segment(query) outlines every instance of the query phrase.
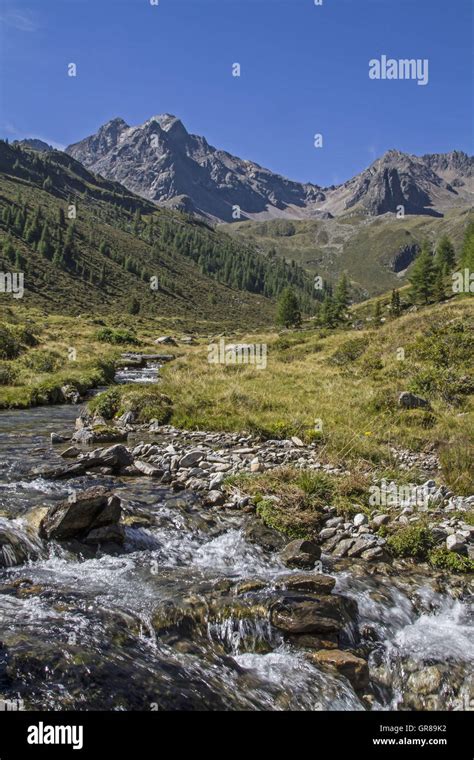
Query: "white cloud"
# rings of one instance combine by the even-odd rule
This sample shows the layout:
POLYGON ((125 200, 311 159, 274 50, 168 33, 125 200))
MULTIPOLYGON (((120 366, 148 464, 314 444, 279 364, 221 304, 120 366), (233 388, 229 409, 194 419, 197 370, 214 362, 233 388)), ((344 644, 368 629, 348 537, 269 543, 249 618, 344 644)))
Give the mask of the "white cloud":
POLYGON ((35 32, 39 28, 37 22, 32 13, 28 11, 11 10, 7 10, 0 13, 0 22, 8 26, 24 32, 35 32))

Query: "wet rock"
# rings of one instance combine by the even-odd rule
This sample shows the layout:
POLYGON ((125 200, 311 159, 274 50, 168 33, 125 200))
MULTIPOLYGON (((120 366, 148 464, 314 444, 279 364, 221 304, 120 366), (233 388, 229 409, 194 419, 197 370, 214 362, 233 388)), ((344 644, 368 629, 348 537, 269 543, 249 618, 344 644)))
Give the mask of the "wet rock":
POLYGON ((70 440, 70 436, 64 436, 54 432, 50 434, 51 443, 54 445, 55 444, 59 444, 64 443, 70 440))
POLYGON ((83 543, 93 545, 98 545, 110 543, 117 544, 123 544, 125 535, 123 525, 114 524, 110 524, 100 527, 94 528, 88 532, 88 534, 82 539, 83 543))
POLYGON ((332 595, 318 597, 309 595, 285 596, 273 604, 271 611, 271 621, 274 626, 287 633, 293 634, 298 633, 336 633, 355 616, 357 609, 356 603, 345 597, 332 595))
POLYGON ((34 534, 15 521, 0 518, 0 568, 5 567, 10 567, 23 564, 30 560, 35 560, 44 555, 43 547, 34 534))
POLYGON ((121 506, 120 499, 102 487, 97 487, 75 494, 67 500, 59 503, 50 508, 40 524, 40 536, 46 539, 66 540, 70 539, 85 540, 92 530, 103 527, 118 526, 121 515, 121 506))
POLYGON ((328 634, 323 637, 312 634, 297 634, 288 636, 288 641, 295 647, 307 649, 319 650, 338 649, 338 638, 337 634, 328 634))
POLYGON ((242 594, 259 591, 265 588, 267 584, 263 580, 259 579, 247 579, 237 584, 235 588, 235 592, 237 595, 242 594))
POLYGON ((205 458, 205 453, 201 450, 191 450, 180 459, 179 464, 179 468, 188 468, 192 467, 198 463, 205 458))
POLYGON ((414 394, 410 392, 402 392, 399 397, 398 402, 399 406, 406 409, 423 408, 429 407, 429 402, 423 398, 414 394))
POLYGON ((322 650, 308 656, 314 663, 333 668, 342 675, 346 677, 357 691, 365 689, 369 683, 369 672, 367 664, 363 659, 354 655, 349 652, 336 649, 322 650))
POLYGON ((73 434, 72 440, 83 445, 87 445, 91 444, 94 440, 94 434, 91 428, 82 427, 73 434))
POLYGON ((276 588, 281 588, 290 591, 307 591, 322 594, 330 594, 335 586, 336 580, 333 576, 315 573, 313 574, 292 574, 287 576, 279 577, 276 583, 276 588))
POLYGON ((108 427, 101 424, 93 428, 85 427, 75 432, 72 438, 73 442, 83 445, 90 445, 96 443, 119 443, 127 440, 128 435, 128 431, 118 428, 108 427))
POLYGON ((312 541, 300 539, 288 543, 280 554, 280 557, 285 566, 304 569, 310 569, 314 568, 316 561, 320 560, 321 552, 321 548, 312 541))
POLYGON ((54 480, 65 479, 84 475, 86 471, 91 465, 86 461, 81 461, 73 464, 59 466, 51 468, 47 466, 41 466, 33 468, 31 472, 32 476, 37 477, 54 480))
POLYGON ((217 490, 211 490, 205 495, 204 500, 204 504, 211 506, 221 505, 225 502, 225 498, 222 492, 217 490))
POLYGON ((119 467, 123 467, 133 464, 133 458, 129 449, 122 444, 116 444, 103 450, 97 457, 100 461, 100 463, 106 466, 119 467))
POLYGON ((410 675, 408 681, 408 688, 417 694, 425 695, 432 694, 437 694, 443 682, 443 676, 438 666, 430 666, 423 669, 410 675))

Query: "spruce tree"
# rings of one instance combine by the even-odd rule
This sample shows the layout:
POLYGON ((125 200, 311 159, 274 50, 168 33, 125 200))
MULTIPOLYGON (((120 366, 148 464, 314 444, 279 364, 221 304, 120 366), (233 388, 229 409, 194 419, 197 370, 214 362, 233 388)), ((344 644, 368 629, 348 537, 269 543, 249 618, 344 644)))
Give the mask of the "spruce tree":
POLYGON ((434 292, 434 284, 436 277, 436 268, 434 264, 432 253, 428 244, 425 242, 420 253, 413 264, 411 275, 409 279, 411 286, 411 296, 414 303, 420 302, 427 304, 433 296, 434 292))
POLYGON ((436 266, 440 269, 442 274, 445 275, 451 272, 455 265, 456 260, 454 248, 448 236, 444 235, 439 242, 436 250, 435 261, 436 266))
POLYGON ((277 324, 288 328, 301 326, 301 314, 298 299, 294 291, 291 287, 286 287, 278 300, 277 313, 277 324))

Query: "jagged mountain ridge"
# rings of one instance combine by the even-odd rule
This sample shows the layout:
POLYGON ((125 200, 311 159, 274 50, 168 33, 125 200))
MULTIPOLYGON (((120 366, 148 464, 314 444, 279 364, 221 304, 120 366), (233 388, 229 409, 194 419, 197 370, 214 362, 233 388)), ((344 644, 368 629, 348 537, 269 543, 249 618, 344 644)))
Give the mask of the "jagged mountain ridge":
POLYGON ((204 137, 189 134, 180 120, 169 113, 150 117, 144 124, 132 127, 119 117, 100 127, 97 133, 66 148, 66 152, 96 173, 119 182, 132 191, 156 203, 199 215, 215 221, 235 221, 234 210, 237 205, 241 210, 241 219, 302 218, 328 218, 357 210, 372 215, 394 212, 403 204, 406 214, 441 215, 448 208, 471 205, 473 196, 473 174, 474 158, 457 151, 445 154, 433 154, 419 157, 391 150, 358 175, 339 186, 323 187, 291 181, 251 161, 244 160, 211 146, 204 137))

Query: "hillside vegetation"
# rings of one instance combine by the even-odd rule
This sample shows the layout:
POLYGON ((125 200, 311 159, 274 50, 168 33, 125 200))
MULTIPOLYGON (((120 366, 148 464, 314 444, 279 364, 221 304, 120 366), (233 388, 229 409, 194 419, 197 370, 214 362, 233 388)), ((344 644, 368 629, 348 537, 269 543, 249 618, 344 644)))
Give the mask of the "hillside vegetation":
MULTIPOLYGON (((314 295, 310 280, 299 267, 274 262, 199 221, 178 212, 162 209, 134 195, 118 184, 93 175, 74 159, 60 152, 39 153, 0 141, 0 266, 3 271, 24 272, 25 305, 45 308, 49 312, 76 314, 100 309, 121 313, 126 312, 181 319, 190 327, 212 324, 264 325, 272 321, 274 310, 273 300, 290 281, 300 295, 303 305, 310 310, 314 295)), ((11 294, 0 294, 3 301, 12 300, 11 294)))
POLYGON ((221 228, 238 240, 254 246, 272 257, 282 258, 288 262, 294 261, 314 276, 319 275, 333 285, 343 272, 347 273, 353 284, 355 297, 359 300, 399 287, 407 282, 414 257, 426 239, 434 248, 443 235, 448 235, 459 253, 465 229, 474 219, 474 211, 462 209, 451 209, 441 218, 426 216, 407 215, 401 220, 393 214, 371 217, 361 213, 351 213, 335 219, 319 220, 275 220, 262 222, 250 221, 224 225, 221 228))

